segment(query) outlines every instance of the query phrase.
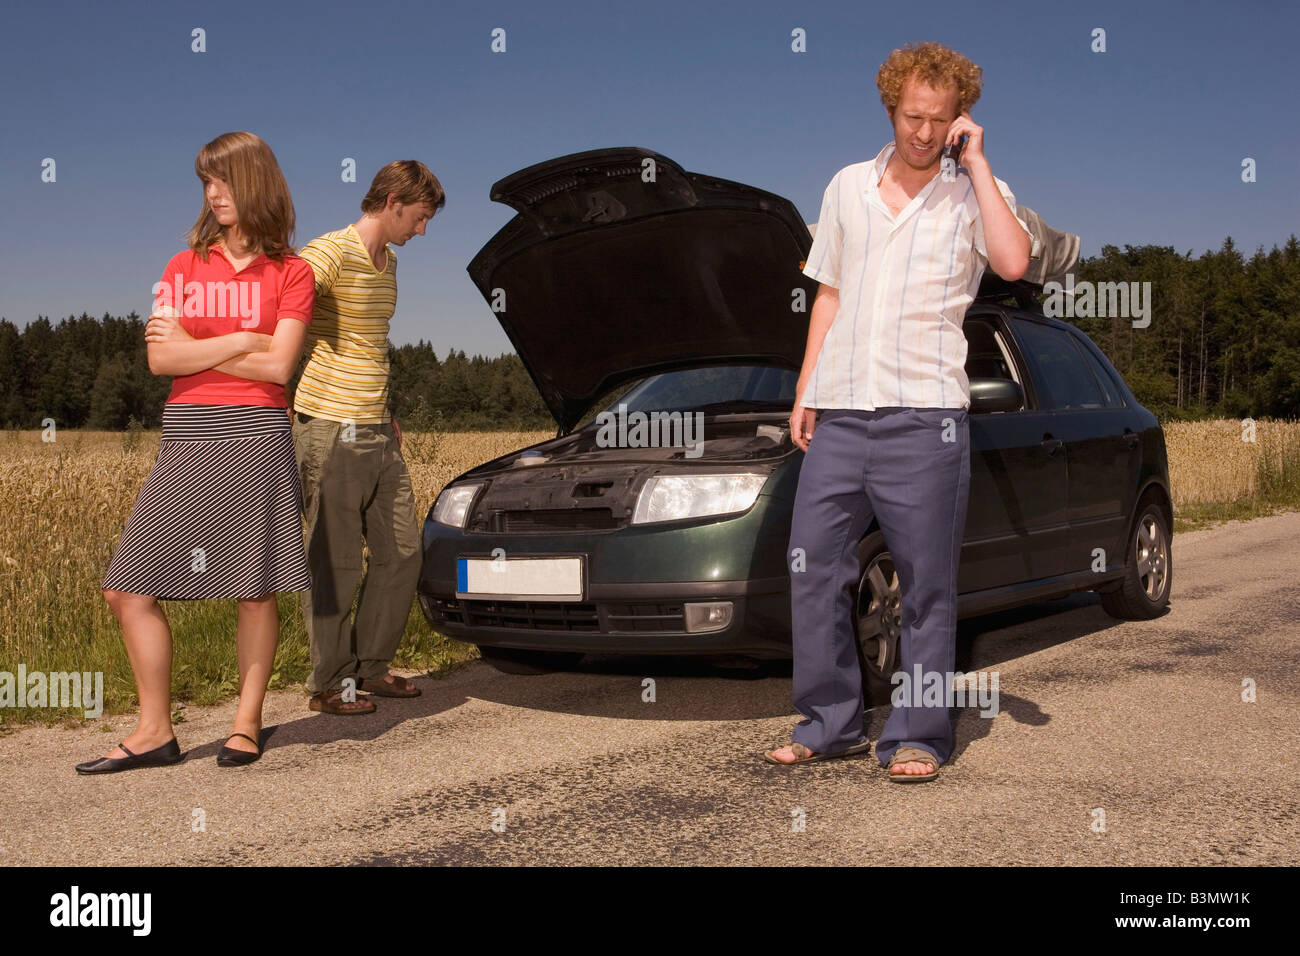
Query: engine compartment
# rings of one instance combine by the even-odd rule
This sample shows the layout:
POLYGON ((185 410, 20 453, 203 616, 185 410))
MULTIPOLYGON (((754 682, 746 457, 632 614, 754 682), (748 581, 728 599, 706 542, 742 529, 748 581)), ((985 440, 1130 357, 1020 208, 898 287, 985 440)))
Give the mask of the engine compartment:
POLYGON ((488 486, 477 498, 465 527, 468 532, 516 534, 611 530, 629 524, 642 486, 652 475, 696 471, 743 465, 766 473, 795 451, 785 420, 772 415, 724 416, 704 423, 703 436, 696 447, 603 447, 594 426, 504 457, 473 472, 473 477, 488 480, 488 486))

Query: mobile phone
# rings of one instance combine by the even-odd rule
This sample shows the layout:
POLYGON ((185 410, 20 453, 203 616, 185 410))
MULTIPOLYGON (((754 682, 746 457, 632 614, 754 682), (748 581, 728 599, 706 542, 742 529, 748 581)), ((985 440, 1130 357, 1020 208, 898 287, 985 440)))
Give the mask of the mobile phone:
POLYGON ((945 146, 941 153, 941 177, 948 182, 955 182, 959 156, 968 138, 967 134, 962 134, 958 141, 945 146))
POLYGON ((957 142, 945 146, 941 154, 942 160, 949 160, 956 165, 961 152, 967 141, 968 135, 963 133, 957 142))

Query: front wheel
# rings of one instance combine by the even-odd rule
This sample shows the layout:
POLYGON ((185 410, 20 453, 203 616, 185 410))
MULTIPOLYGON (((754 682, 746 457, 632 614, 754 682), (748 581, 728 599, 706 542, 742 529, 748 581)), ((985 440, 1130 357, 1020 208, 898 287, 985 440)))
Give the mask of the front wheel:
POLYGON ((583 654, 572 652, 551 652, 487 646, 479 645, 479 651, 482 659, 500 672, 517 675, 538 675, 571 668, 582 658, 583 654))
POLYGON ((886 546, 883 534, 877 531, 866 536, 859 545, 859 556, 862 570, 856 590, 853 618, 863 682, 865 704, 867 708, 889 704, 893 685, 891 679, 898 666, 901 625, 901 588, 892 557, 886 546))
POLYGON ((1119 619, 1144 620, 1158 617, 1168 610, 1172 579, 1171 534, 1164 510, 1155 499, 1144 499, 1139 506, 1129 539, 1125 573, 1119 588, 1101 594, 1102 604, 1107 613, 1119 619))

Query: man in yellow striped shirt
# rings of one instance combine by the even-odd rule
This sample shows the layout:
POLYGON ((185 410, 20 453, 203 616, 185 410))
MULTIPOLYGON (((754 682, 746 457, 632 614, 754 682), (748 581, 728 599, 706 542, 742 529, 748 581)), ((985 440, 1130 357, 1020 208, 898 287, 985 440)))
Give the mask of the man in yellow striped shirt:
POLYGON ((316 300, 307 336, 307 361, 294 394, 293 432, 303 493, 307 552, 313 587, 302 596, 313 670, 308 682, 312 710, 348 715, 374 712, 374 702, 353 691, 392 697, 419 696, 418 688, 387 670, 401 640, 420 572, 420 529, 410 477, 400 449, 400 430, 388 407, 388 331, 396 303, 396 255, 390 244, 401 246, 414 235, 424 235, 427 223, 446 200, 438 179, 424 164, 410 160, 390 163, 378 172, 361 204, 363 215, 357 223, 313 240, 298 253, 314 270, 316 300), (369 566, 362 581, 362 540, 370 550, 369 566), (350 612, 358 584, 361 588, 354 620, 350 612))

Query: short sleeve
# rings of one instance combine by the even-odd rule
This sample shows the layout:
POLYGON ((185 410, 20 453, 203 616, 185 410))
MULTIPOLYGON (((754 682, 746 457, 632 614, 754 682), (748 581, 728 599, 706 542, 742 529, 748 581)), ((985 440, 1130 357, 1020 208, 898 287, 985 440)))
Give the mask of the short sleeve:
POLYGON ((313 268, 304 259, 296 257, 287 257, 284 282, 279 292, 279 301, 277 319, 285 318, 298 319, 310 325, 315 296, 315 277, 313 268))
POLYGON ((339 275, 342 263, 342 254, 336 243, 330 241, 324 237, 311 240, 297 253, 309 265, 314 277, 314 290, 316 297, 329 292, 339 275))
POLYGON ((190 250, 185 250, 173 256, 164 268, 161 278, 153 288, 153 299, 150 310, 151 315, 163 307, 171 307, 178 312, 182 311, 184 285, 193 255, 190 250))
POLYGON ((813 243, 803 270, 804 274, 821 283, 838 289, 840 282, 840 261, 843 242, 843 232, 839 217, 839 206, 840 184, 844 174, 842 169, 832 180, 825 191, 813 243))
MULTIPOLYGON (((987 262, 988 258, 982 219, 977 202, 972 199, 975 210, 973 222, 974 236, 974 248, 987 262)), ((1016 202, 1015 197, 1005 182, 994 176, 996 186, 1023 230, 1033 243, 1033 235, 1026 223, 1016 215, 1016 202)))

